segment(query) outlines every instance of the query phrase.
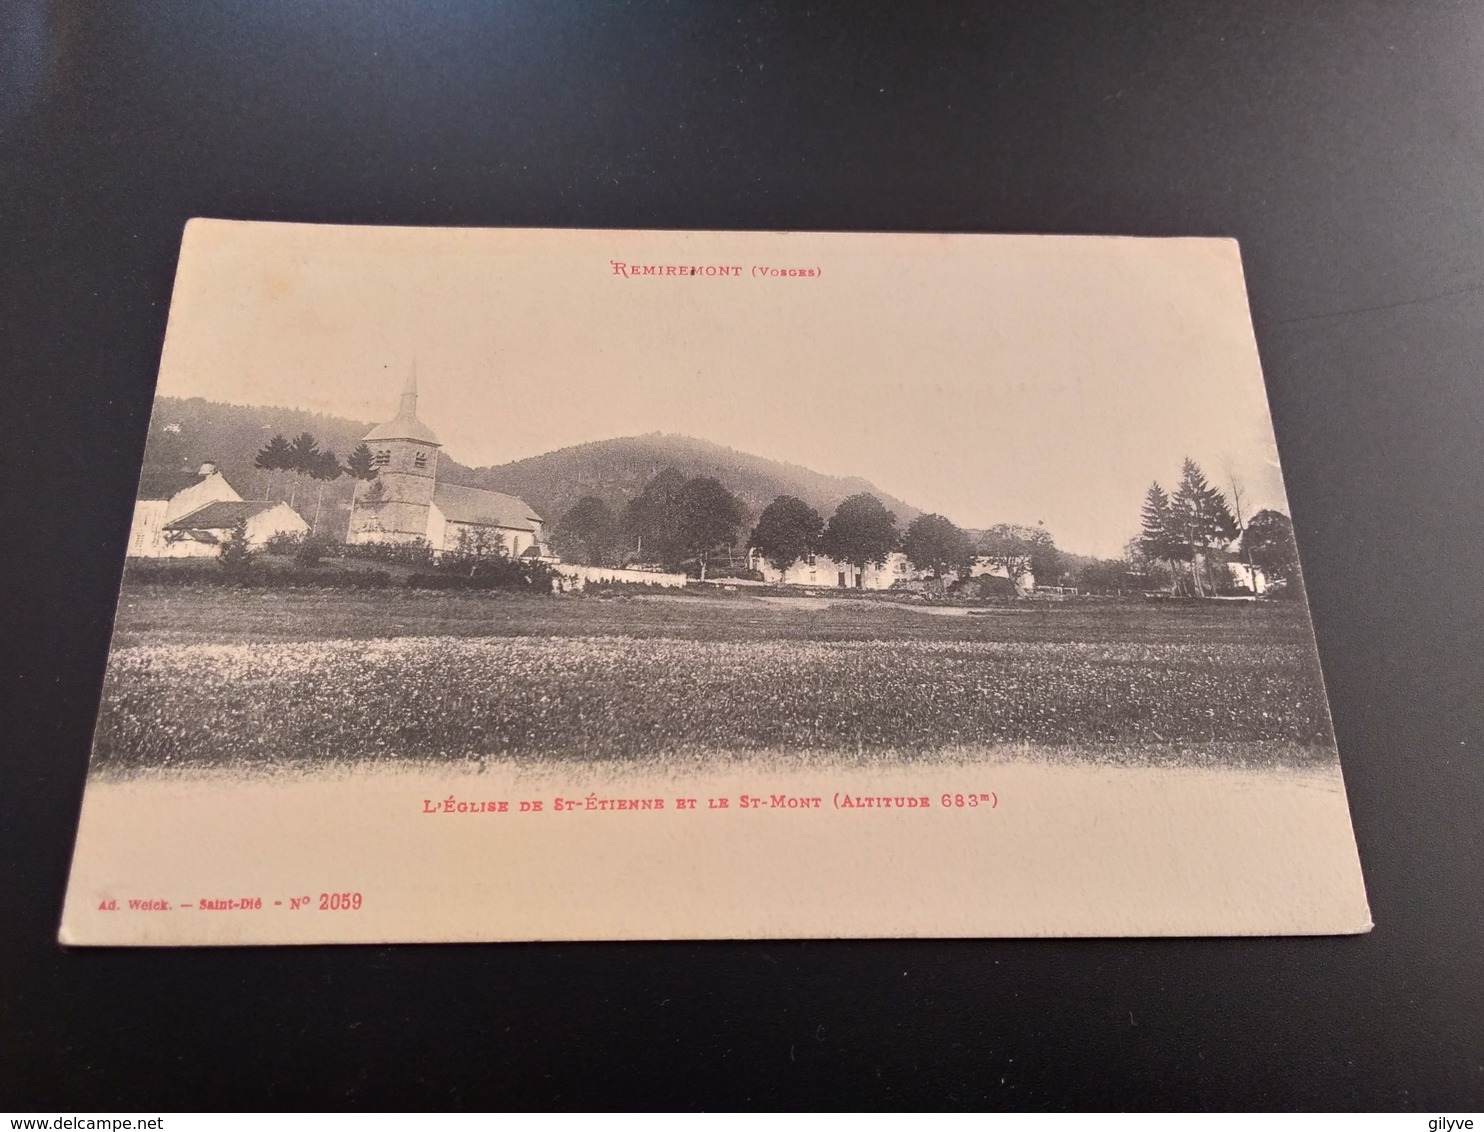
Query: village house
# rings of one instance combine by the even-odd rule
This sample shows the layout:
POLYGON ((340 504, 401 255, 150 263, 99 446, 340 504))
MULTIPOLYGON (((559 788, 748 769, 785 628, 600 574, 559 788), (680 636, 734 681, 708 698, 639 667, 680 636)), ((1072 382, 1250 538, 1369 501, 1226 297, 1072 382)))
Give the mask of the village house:
POLYGON ((284 504, 267 501, 244 501, 212 462, 203 463, 196 472, 144 472, 139 482, 126 555, 157 558, 198 557, 217 553, 219 545, 239 516, 247 521, 249 545, 257 546, 276 533, 306 533, 309 527, 293 509, 284 504), (230 504, 232 520, 222 525, 229 512, 218 508, 230 504))
POLYGON ((1238 550, 1213 551, 1209 565, 1214 577, 1220 571, 1225 570, 1227 577, 1227 586, 1222 586, 1220 578, 1215 578, 1219 589, 1230 589, 1239 593, 1248 592, 1255 596, 1263 595, 1268 588, 1266 576, 1260 568, 1247 562, 1238 550))
POLYGON ((288 504, 275 501, 223 501, 213 502, 164 525, 167 544, 184 549, 186 555, 212 555, 218 553, 222 544, 229 539, 236 524, 242 521, 248 548, 259 549, 275 535, 306 535, 309 531, 309 524, 288 504))
POLYGON ((433 430, 418 418, 416 368, 409 373, 397 416, 368 432, 363 439, 371 451, 376 478, 359 486, 352 505, 348 541, 352 543, 402 543, 425 540, 435 553, 458 548, 461 544, 492 548, 509 557, 548 557, 542 517, 518 497, 497 492, 442 483, 437 478, 440 444, 433 430))
MULTIPOLYGON (((755 549, 749 551, 749 568, 758 572, 766 583, 807 587, 829 587, 868 590, 923 590, 931 577, 931 572, 916 569, 902 552, 891 552, 880 565, 870 563, 862 570, 849 563, 838 562, 820 553, 796 561, 786 570, 780 571, 755 549)), ((1008 576, 1004 568, 986 558, 977 558, 971 568, 971 576, 1008 576)), ((1027 593, 1034 585, 1034 579, 1023 574, 1016 587, 1027 593)))
POLYGON ((878 590, 890 589, 898 579, 906 580, 910 567, 903 556, 893 553, 883 565, 868 564, 863 571, 848 563, 838 562, 822 554, 809 555, 796 561, 781 572, 758 550, 752 548, 749 552, 749 568, 761 574, 763 581, 769 584, 878 590))

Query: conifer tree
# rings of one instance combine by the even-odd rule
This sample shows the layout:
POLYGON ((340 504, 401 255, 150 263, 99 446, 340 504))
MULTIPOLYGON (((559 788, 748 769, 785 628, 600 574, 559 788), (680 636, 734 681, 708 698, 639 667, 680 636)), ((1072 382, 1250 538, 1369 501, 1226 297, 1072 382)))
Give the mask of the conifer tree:
POLYGON ((353 449, 347 459, 345 466, 346 472, 354 477, 359 481, 368 481, 376 477, 373 454, 367 445, 363 442, 353 449))
POLYGON ((1173 519, 1170 496, 1156 481, 1148 489, 1141 514, 1141 534, 1138 540, 1139 548, 1145 558, 1157 562, 1164 562, 1170 564, 1172 589, 1175 583, 1174 563, 1175 557, 1174 549, 1175 545, 1173 519))
POLYGON ((1240 534, 1240 527, 1224 494, 1218 489, 1210 487, 1203 502, 1203 513, 1205 521, 1205 530, 1210 540, 1209 546, 1227 546, 1240 534))
POLYGON ((1196 567, 1197 549, 1201 542, 1203 525, 1202 512, 1209 486, 1199 468, 1191 458, 1187 457, 1183 460, 1181 480, 1171 500, 1173 542, 1177 557, 1188 564, 1192 596, 1203 597, 1205 593, 1196 567))
POLYGON ((1190 563, 1190 575, 1195 596, 1205 596, 1207 588, 1215 588, 1209 564, 1213 551, 1223 550, 1237 534, 1237 524, 1224 495, 1209 484, 1199 466, 1189 456, 1183 461, 1181 481, 1171 502, 1171 512, 1180 547, 1180 559, 1190 563), (1207 577, 1203 584, 1200 563, 1205 563, 1207 577))
POLYGON ((372 452, 365 443, 361 442, 348 456, 345 466, 345 472, 354 478, 351 505, 352 512, 359 501, 361 484, 376 479, 377 473, 372 452))
POLYGON ((282 434, 276 434, 258 453, 254 462, 255 467, 266 472, 268 476, 266 495, 271 498, 274 472, 287 470, 291 465, 291 449, 289 443, 282 434))
POLYGON ((317 495, 314 519, 311 525, 311 533, 316 535, 323 504, 324 485, 337 479, 345 472, 334 453, 328 449, 318 453, 307 469, 308 473, 317 483, 317 495))
POLYGON ((309 432, 303 432, 290 442, 290 452, 288 468, 295 476, 294 486, 291 491, 290 506, 295 506, 296 502, 297 488, 304 475, 312 474, 321 456, 316 439, 309 432))

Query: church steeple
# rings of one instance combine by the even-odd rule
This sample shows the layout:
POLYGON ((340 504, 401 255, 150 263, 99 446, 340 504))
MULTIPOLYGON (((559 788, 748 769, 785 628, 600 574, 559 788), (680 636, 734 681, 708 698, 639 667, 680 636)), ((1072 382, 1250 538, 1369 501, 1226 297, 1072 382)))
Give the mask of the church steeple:
POLYGON ((401 403, 398 416, 416 420, 417 382, 416 362, 414 358, 411 364, 404 388, 401 397, 401 403))
POLYGON ((429 427, 418 419, 416 411, 418 398, 416 365, 415 360, 411 366, 402 392, 399 410, 395 418, 376 427, 363 438, 367 442, 391 440, 407 440, 435 446, 439 445, 436 435, 429 427))
POLYGON ((405 542, 429 537, 432 501, 436 486, 440 445, 433 431, 417 417, 417 382, 415 362, 411 365, 402 391, 399 410, 395 417, 371 430, 364 439, 371 450, 375 480, 360 492, 352 507, 349 537, 352 542, 405 542))

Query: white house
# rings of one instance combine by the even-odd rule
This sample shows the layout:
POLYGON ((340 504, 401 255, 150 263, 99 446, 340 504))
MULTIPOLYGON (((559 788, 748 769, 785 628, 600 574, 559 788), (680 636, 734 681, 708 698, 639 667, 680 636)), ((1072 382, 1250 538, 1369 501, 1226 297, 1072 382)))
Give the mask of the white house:
POLYGON ((201 464, 198 472, 145 472, 139 482, 126 554, 133 557, 185 557, 197 553, 176 539, 167 539, 165 525, 212 502, 240 501, 241 497, 218 471, 214 463, 201 464))
POLYGON ((245 522, 246 542, 250 548, 259 549, 270 537, 283 534, 304 535, 309 532, 309 524, 285 502, 226 500, 213 502, 163 525, 165 542, 174 548, 174 556, 207 556, 217 554, 239 520, 245 522))
POLYGON ((265 501, 245 501, 211 462, 203 463, 196 472, 145 472, 139 483, 127 549, 130 557, 197 557, 215 554, 238 517, 246 519, 249 545, 258 546, 274 533, 308 533, 308 524, 287 504, 265 501))
POLYGON ((1246 562, 1239 551, 1233 550, 1215 551, 1209 564, 1213 575, 1224 568, 1227 572, 1230 582, 1230 587, 1238 591, 1249 591, 1254 595, 1262 595, 1268 588, 1266 576, 1261 569, 1246 562))
POLYGON ((898 579, 905 580, 912 576, 911 567, 901 554, 891 554, 883 565, 868 564, 863 571, 848 563, 838 562, 822 554, 811 555, 796 561, 784 571, 780 571, 755 549, 750 552, 749 568, 758 571, 766 583, 810 587, 828 587, 879 590, 889 589, 898 579))

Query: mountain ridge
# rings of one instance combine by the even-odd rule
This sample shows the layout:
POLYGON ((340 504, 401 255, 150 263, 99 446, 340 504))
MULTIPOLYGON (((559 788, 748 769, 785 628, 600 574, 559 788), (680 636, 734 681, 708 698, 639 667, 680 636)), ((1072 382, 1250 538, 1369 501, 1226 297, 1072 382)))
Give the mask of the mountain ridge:
POLYGON ((678 434, 657 432, 586 442, 504 464, 460 470, 470 485, 517 494, 549 518, 557 517, 584 495, 595 495, 616 509, 638 495, 649 480, 669 466, 688 476, 713 475, 742 500, 754 518, 778 495, 796 495, 827 517, 842 500, 861 491, 874 495, 896 514, 903 527, 922 510, 881 490, 862 476, 833 476, 797 463, 763 457, 705 439, 678 434))
MULTIPOLYGON (((688 477, 712 474, 744 502, 751 522, 774 497, 785 494, 799 497, 827 518, 842 499, 859 492, 869 492, 895 513, 902 528, 922 510, 879 489, 864 477, 828 475, 799 464, 758 456, 705 439, 658 432, 585 442, 499 465, 469 466, 441 453, 438 478, 451 484, 496 490, 519 496, 553 526, 582 495, 595 495, 619 510, 658 472, 671 465, 688 477)), ((275 406, 245 406, 196 398, 159 397, 154 405, 144 459, 145 471, 176 471, 212 460, 245 498, 265 497, 275 484, 252 464, 259 449, 277 432, 290 438, 306 430, 343 461, 374 424, 321 413, 275 406)), ((343 534, 347 524, 351 487, 344 477, 325 486, 321 530, 343 534)))

